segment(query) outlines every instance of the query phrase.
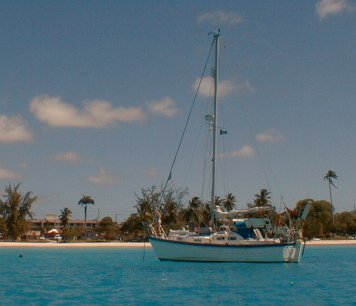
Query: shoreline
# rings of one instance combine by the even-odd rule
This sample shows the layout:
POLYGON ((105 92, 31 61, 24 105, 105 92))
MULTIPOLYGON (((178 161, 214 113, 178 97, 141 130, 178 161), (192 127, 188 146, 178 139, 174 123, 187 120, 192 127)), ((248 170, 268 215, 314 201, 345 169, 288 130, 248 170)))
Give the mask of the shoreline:
POLYGON ((52 242, 0 242, 0 249, 3 248, 151 248, 151 244, 148 242, 89 242, 59 243, 50 241, 52 242))
MULTIPOLYGON (((46 242, 0 242, 0 249, 3 248, 153 248, 149 242, 80 242, 68 243, 46 242)), ((307 241, 306 244, 308 246, 321 246, 344 245, 356 245, 356 240, 317 240, 313 241, 307 241)))
POLYGON ((356 240, 346 239, 342 240, 318 240, 308 241, 307 240, 306 245, 317 246, 322 246, 339 245, 356 245, 356 240))

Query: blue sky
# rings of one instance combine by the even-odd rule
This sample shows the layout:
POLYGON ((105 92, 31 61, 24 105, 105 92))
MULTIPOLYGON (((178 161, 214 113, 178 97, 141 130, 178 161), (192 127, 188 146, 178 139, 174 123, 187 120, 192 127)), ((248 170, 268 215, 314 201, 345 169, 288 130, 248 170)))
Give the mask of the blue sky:
MULTIPOLYGON (((83 218, 83 210, 76 204, 84 194, 93 196, 97 205, 88 209, 88 218, 111 216, 121 221, 134 211, 135 195, 143 188, 164 183, 194 94, 194 84, 199 77, 211 42, 209 32, 221 27, 220 74, 221 94, 219 98, 220 120, 229 133, 218 140, 220 152, 218 166, 218 193, 222 196, 230 192, 236 195, 240 207, 244 207, 262 187, 269 189, 278 208, 281 196, 290 208, 303 198, 328 199, 328 187, 322 176, 331 168, 339 175, 333 194, 337 211, 353 210, 355 202, 356 177, 353 172, 356 165, 356 85, 356 2, 351 0, 293 1, 221 1, 0 1, 1 74, 0 80, 0 187, 20 183, 23 191, 31 190, 39 198, 34 208, 37 218, 70 207, 74 218, 83 218)), ((198 169, 206 160, 196 153, 206 144, 204 136, 209 132, 203 117, 208 112, 204 90, 198 100, 198 110, 191 125, 192 136, 185 141, 173 175, 174 187, 189 187, 190 194, 205 197, 203 183, 209 181, 209 176, 198 169)), ((209 91, 204 81, 202 89, 209 91)))

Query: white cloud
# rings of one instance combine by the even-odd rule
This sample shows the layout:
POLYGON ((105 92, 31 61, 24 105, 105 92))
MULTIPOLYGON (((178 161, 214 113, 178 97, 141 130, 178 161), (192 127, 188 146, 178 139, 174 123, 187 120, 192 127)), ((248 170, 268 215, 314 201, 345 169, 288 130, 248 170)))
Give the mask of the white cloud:
POLYGON ((149 103, 148 106, 150 111, 155 114, 164 116, 168 117, 172 117, 173 116, 177 113, 178 109, 175 102, 172 98, 168 97, 166 97, 158 101, 154 101, 149 103))
POLYGON ((28 168, 29 166, 30 165, 26 162, 21 162, 20 161, 19 166, 23 168, 28 168))
POLYGON ((242 17, 236 13, 232 12, 227 12, 219 10, 220 11, 205 12, 207 13, 202 14, 197 17, 197 21, 199 24, 203 23, 207 23, 220 26, 223 25, 230 25, 232 26, 237 25, 243 21, 242 17))
POLYGON ((225 158, 234 158, 238 157, 239 158, 253 158, 256 154, 255 149, 249 145, 244 145, 241 149, 232 151, 222 154, 219 155, 220 157, 225 158))
MULTIPOLYGON (((245 88, 244 86, 236 84, 228 80, 225 80, 218 83, 218 93, 219 97, 224 97, 229 95, 230 94, 235 91, 239 91, 245 88)), ((203 78, 200 84, 200 93, 204 96, 208 97, 213 95, 214 85, 214 79, 210 76, 203 78)), ((200 79, 196 79, 196 80, 193 85, 193 89, 195 90, 197 89, 199 85, 200 79)))
POLYGON ((93 183, 99 186, 110 186, 116 184, 119 179, 119 177, 117 176, 110 175, 104 168, 100 169, 98 174, 91 176, 89 176, 88 180, 93 183))
POLYGON ((239 92, 246 91, 252 92, 256 90, 255 89, 252 84, 248 81, 245 81, 245 82, 237 84, 237 89, 235 89, 239 92))
POLYGON ((232 81, 226 80, 224 81, 219 82, 218 87, 218 94, 220 97, 224 97, 227 96, 234 91, 238 89, 237 88, 236 85, 231 82, 232 81))
POLYGON ((260 142, 264 142, 277 143, 285 141, 285 136, 281 133, 275 129, 271 129, 260 133, 256 135, 256 140, 260 142))
POLYGON ((61 194, 59 193, 50 193, 52 194, 43 195, 39 195, 38 194, 37 199, 35 203, 37 207, 37 205, 43 206, 47 206, 50 204, 57 204, 61 202, 61 194))
POLYGON ((147 169, 145 172, 146 176, 151 177, 149 178, 154 178, 158 176, 158 170, 155 168, 154 167, 147 169))
POLYGON ((51 157, 52 160, 57 161, 69 163, 73 164, 77 164, 81 162, 82 160, 81 156, 77 153, 68 151, 70 152, 67 152, 59 153, 51 157))
POLYGON ((316 12, 321 19, 325 18, 329 16, 342 13, 346 11, 351 12, 351 11, 355 11, 356 7, 356 6, 351 4, 349 0, 320 0, 316 5, 316 12))
POLYGON ((22 179, 23 177, 23 175, 17 172, 8 169, 2 168, 0 165, 0 179, 7 180, 9 180, 14 179, 14 180, 18 179, 22 179))
MULTIPOLYGON (((209 76, 202 79, 200 85, 199 89, 201 94, 208 97, 212 95, 214 90, 213 78, 209 76)), ((196 79, 193 85, 193 89, 196 90, 197 90, 199 85, 200 79, 196 79)))
POLYGON ((140 122, 144 120, 146 116, 141 107, 120 107, 114 108, 108 101, 96 100, 85 103, 82 110, 78 109, 74 106, 64 101, 59 97, 42 96, 34 98, 31 102, 31 110, 38 119, 50 126, 59 127, 78 127, 103 128, 111 125, 117 122, 140 122))
POLYGON ((19 116, 8 117, 4 115, 0 115, 0 143, 4 143, 27 142, 33 140, 33 135, 31 131, 28 127, 25 121, 19 116))

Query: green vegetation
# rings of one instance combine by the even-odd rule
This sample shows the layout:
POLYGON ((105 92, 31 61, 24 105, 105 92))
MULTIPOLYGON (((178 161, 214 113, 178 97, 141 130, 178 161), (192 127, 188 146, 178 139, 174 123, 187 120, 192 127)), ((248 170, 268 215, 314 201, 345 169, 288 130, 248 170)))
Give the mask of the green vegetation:
POLYGON ((259 194, 255 194, 254 205, 252 206, 256 207, 271 206, 271 194, 268 190, 263 188, 264 189, 261 189, 259 194))
POLYGON ((308 216, 303 225, 303 233, 306 238, 311 238, 315 237, 328 238, 335 236, 333 235, 342 236, 354 236, 356 233, 356 211, 348 212, 335 213, 334 223, 333 221, 332 212, 332 207, 328 201, 320 200, 322 201, 315 201, 311 199, 305 199, 297 203, 297 209, 301 209, 305 206, 308 201, 312 201, 313 204, 311 208, 308 216))
MULTIPOLYGON (((188 226, 191 230, 201 226, 205 226, 209 224, 210 212, 210 206, 207 202, 203 202, 199 197, 194 197, 189 200, 187 208, 182 205, 183 199, 187 192, 178 190, 170 189, 168 195, 163 194, 163 197, 155 185, 151 187, 141 190, 141 195, 137 196, 136 213, 133 213, 122 225, 121 230, 127 240, 138 239, 143 240, 146 235, 144 225, 153 221, 155 217, 154 211, 160 208, 162 224, 162 227, 166 230, 170 228, 176 229, 188 226), (160 199, 162 199, 162 203, 160 206, 160 199)), ((279 214, 275 213, 271 215, 272 222, 280 224, 287 224, 289 219, 293 222, 297 222, 298 217, 303 210, 308 201, 312 201, 312 207, 307 218, 303 223, 303 233, 306 238, 311 238, 315 237, 328 238, 338 236, 354 236, 356 233, 356 212, 344 212, 335 214, 335 224, 333 220, 332 206, 328 201, 322 200, 305 199, 298 202, 293 210, 289 210, 289 218, 286 213, 279 214)), ((266 189, 261 189, 259 193, 255 194, 254 201, 247 206, 251 207, 272 206, 271 199, 271 193, 266 189)), ((230 192, 224 199, 216 198, 215 202, 219 204, 224 210, 230 210, 236 207, 236 202, 235 197, 230 192)))
POLYGON ((69 222, 69 220, 72 214, 72 211, 68 208, 63 208, 65 209, 61 210, 60 219, 62 224, 64 228, 66 228, 69 222))
MULTIPOLYGON (((119 224, 110 217, 105 217, 99 222, 98 226, 90 231, 95 231, 101 239, 108 240, 142 241, 147 239, 147 226, 158 220, 157 212, 160 212, 161 227, 165 230, 187 228, 191 230, 206 226, 210 223, 211 208, 208 202, 204 202, 200 198, 195 196, 190 199, 187 206, 183 205, 188 194, 187 189, 178 189, 168 186, 164 191, 154 186, 146 188, 142 188, 139 194, 136 194, 136 212, 131 214, 123 223, 119 224)), ((333 213, 333 209, 331 193, 331 186, 335 186, 332 180, 338 178, 334 171, 329 170, 324 178, 329 185, 330 202, 325 200, 304 199, 296 203, 295 208, 279 214, 273 213, 270 217, 275 224, 287 224, 291 222, 299 222, 298 217, 310 200, 312 204, 309 214, 302 227, 305 238, 319 237, 324 238, 352 236, 356 236, 356 211, 348 212, 333 213)), ((19 184, 14 186, 10 185, 6 186, 4 194, 0 200, 0 233, 3 239, 22 239, 30 229, 28 219, 32 219, 33 215, 31 208, 37 197, 33 196, 31 192, 21 193, 19 184)), ((82 227, 73 228, 68 226, 72 213, 69 208, 65 208, 60 211, 60 219, 62 227, 61 234, 64 240, 73 240, 80 239, 89 229, 82 227)), ((252 203, 246 205, 250 207, 272 206, 271 199, 271 194, 268 190, 263 188, 254 197, 252 203)), ((215 202, 223 210, 228 211, 236 208, 236 197, 230 193, 223 198, 216 197, 215 202)), ((86 221, 87 204, 94 204, 94 200, 89 196, 83 196, 77 204, 84 206, 84 215, 86 221)), ((42 235, 51 229, 52 225, 44 222, 42 235)))
POLYGON ((312 201, 313 204, 309 212, 309 214, 303 226, 303 233, 306 238, 321 237, 325 237, 330 235, 332 228, 331 207, 329 202, 325 201, 315 201, 311 199, 305 199, 297 203, 297 209, 301 209, 305 206, 308 201, 312 201))
POLYGON ((335 216, 335 224, 334 229, 337 234, 342 236, 351 235, 355 236, 356 230, 356 212, 354 211, 352 212, 345 212, 337 213, 335 216))
POLYGON ((2 233, 5 238, 9 238, 11 239, 18 240, 28 231, 29 227, 26 218, 32 218, 33 214, 31 210, 32 204, 36 201, 37 197, 32 197, 32 193, 28 192, 23 195, 19 190, 21 184, 18 184, 14 186, 8 185, 5 189, 5 193, 3 196, 4 200, 0 199, 0 210, 1 220, 0 224, 2 233))
POLYGON ((230 211, 236 208, 237 206, 237 202, 235 197, 232 193, 228 193, 228 195, 222 201, 222 208, 227 211, 230 211))
POLYGON ((332 198, 331 186, 336 187, 336 186, 333 181, 333 180, 339 178, 333 170, 328 170, 325 176, 324 177, 324 181, 325 179, 328 183, 329 190, 329 194, 331 209, 332 221, 333 225, 335 223, 334 216, 334 208, 332 198))
POLYGON ((78 205, 82 205, 80 206, 84 207, 84 212, 85 222, 87 219, 87 205, 89 204, 94 205, 95 203, 93 199, 92 200, 91 196, 84 195, 80 200, 79 199, 78 205))
POLYGON ((96 231, 100 236, 101 237, 107 241, 110 240, 114 240, 118 237, 119 231, 119 224, 118 226, 117 222, 114 222, 111 217, 104 217, 100 222, 97 231, 96 231))
POLYGON ((127 220, 121 224, 121 226, 120 230, 123 240, 128 241, 138 240, 142 240, 146 238, 146 233, 144 225, 140 216, 138 213, 134 213, 129 216, 127 220))
POLYGON ((62 237, 64 241, 68 241, 77 240, 84 235, 85 231, 85 229, 83 228, 78 228, 80 227, 73 228, 65 227, 62 232, 62 237))
POLYGON ((182 212, 184 221, 188 224, 192 224, 194 228, 198 226, 202 223, 204 223, 204 221, 208 222, 208 220, 203 220, 205 215, 204 212, 204 208, 205 210, 204 204, 199 197, 193 197, 189 202, 188 207, 182 212))
POLYGON ((141 189, 141 194, 136 196, 136 203, 135 207, 137 212, 131 215, 121 226, 121 231, 125 240, 141 240, 145 239, 147 225, 153 222, 156 215, 156 211, 160 210, 162 223, 163 227, 168 230, 168 228, 181 228, 185 224, 183 221, 183 206, 182 202, 187 193, 186 189, 175 189, 171 187, 167 187, 164 192, 160 191, 155 185, 150 187, 141 189))

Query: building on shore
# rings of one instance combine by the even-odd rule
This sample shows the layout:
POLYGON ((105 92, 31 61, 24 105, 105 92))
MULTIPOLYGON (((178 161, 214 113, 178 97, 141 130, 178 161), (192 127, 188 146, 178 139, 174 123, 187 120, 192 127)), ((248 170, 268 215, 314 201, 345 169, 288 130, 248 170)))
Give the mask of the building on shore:
MULTIPOLYGON (((39 239, 43 236, 44 237, 48 236, 49 232, 55 233, 54 229, 59 233, 64 229, 58 216, 59 215, 52 214, 48 214, 45 218, 41 219, 35 219, 29 220, 30 228, 26 235, 28 238, 35 239, 39 239)), ((94 237, 95 231, 99 224, 99 220, 93 219, 95 220, 69 220, 68 223, 67 228, 72 229, 85 229, 85 235, 84 239, 90 239, 94 237)))

